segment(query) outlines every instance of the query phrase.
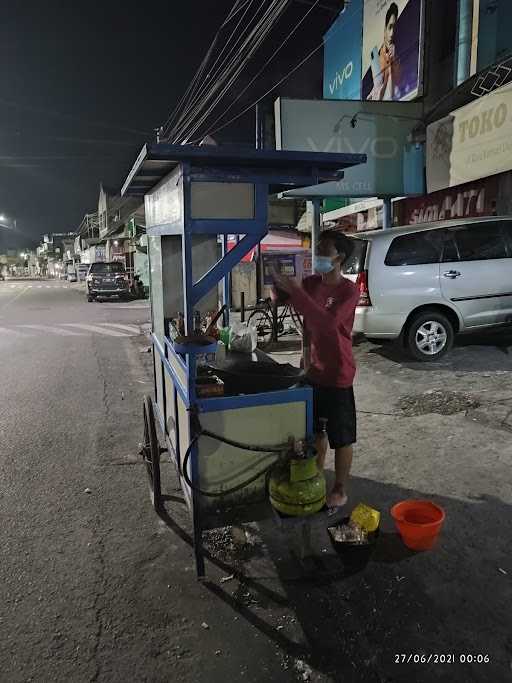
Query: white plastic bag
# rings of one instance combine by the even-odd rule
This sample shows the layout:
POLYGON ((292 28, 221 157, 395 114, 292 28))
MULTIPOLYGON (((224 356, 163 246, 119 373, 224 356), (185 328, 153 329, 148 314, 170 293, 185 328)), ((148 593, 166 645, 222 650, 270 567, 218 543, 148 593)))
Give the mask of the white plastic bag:
POLYGON ((230 332, 230 350, 247 353, 252 353, 257 348, 257 331, 252 325, 248 325, 247 323, 236 322, 232 324, 230 332))

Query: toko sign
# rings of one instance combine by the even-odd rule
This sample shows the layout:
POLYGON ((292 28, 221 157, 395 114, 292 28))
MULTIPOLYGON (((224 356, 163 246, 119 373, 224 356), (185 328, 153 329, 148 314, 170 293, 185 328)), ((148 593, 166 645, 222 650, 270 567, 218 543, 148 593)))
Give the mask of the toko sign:
POLYGON ((432 192, 507 171, 512 169, 512 85, 509 84, 455 111, 448 116, 428 126, 427 131, 427 191, 432 192))

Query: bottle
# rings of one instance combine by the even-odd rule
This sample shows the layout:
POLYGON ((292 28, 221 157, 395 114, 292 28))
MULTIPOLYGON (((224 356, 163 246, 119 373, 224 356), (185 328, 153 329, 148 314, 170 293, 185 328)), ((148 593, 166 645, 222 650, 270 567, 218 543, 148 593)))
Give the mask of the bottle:
POLYGON ((177 327, 179 335, 180 336, 185 336, 185 324, 184 317, 183 313, 180 312, 178 315, 178 322, 177 327))
POLYGON ((175 319, 171 319, 169 323, 169 338, 170 338, 173 343, 178 336, 179 336, 179 333, 177 325, 175 319))

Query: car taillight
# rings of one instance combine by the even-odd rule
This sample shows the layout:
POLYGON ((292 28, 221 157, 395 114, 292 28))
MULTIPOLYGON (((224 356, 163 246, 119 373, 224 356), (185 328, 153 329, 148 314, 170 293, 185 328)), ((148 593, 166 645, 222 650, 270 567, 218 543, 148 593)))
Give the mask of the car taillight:
POLYGON ((359 297, 358 306, 371 306, 371 303, 368 286, 368 271, 363 271, 358 274, 356 282, 359 292, 359 297))

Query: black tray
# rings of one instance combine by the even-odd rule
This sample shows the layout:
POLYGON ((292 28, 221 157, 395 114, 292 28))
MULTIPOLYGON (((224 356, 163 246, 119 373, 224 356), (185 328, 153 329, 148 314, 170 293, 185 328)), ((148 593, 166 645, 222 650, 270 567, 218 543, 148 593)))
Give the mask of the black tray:
POLYGON ((377 543, 379 535, 379 529, 368 534, 368 542, 364 544, 345 542, 336 542, 330 530, 347 523, 350 521, 350 517, 345 517, 336 524, 332 525, 327 528, 327 532, 332 546, 335 551, 341 558, 345 567, 351 570, 359 570, 365 568, 374 553, 377 543))

